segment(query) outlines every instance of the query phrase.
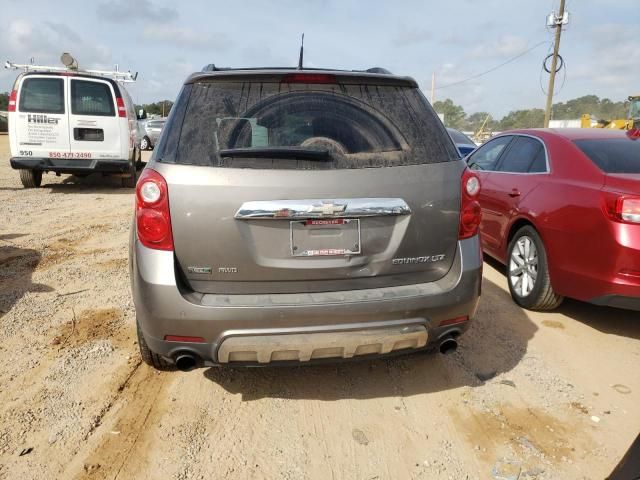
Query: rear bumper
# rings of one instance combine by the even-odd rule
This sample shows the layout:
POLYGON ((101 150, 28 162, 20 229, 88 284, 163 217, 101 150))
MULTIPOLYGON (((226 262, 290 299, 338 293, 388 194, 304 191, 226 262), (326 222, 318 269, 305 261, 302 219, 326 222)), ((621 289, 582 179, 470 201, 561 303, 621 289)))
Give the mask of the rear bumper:
POLYGON ((632 297, 628 296, 618 295, 611 294, 598 297, 589 300, 589 302, 597 305, 613 307, 631 310, 640 311, 640 297, 632 297))
POLYGON ((90 173, 94 172, 117 173, 128 173, 130 170, 130 161, 126 159, 75 159, 41 158, 32 158, 14 157, 10 159, 10 164, 13 169, 25 169, 43 171, 49 171, 59 173, 90 173))
POLYGON ((171 359, 179 352, 189 351, 208 364, 220 364, 230 360, 231 353, 246 350, 245 345, 260 343, 254 358, 250 355, 234 355, 239 364, 261 364, 282 360, 305 361, 325 358, 326 348, 343 348, 334 358, 348 358, 362 354, 367 356, 418 350, 436 345, 443 336, 462 334, 468 327, 468 322, 439 327, 441 321, 462 317, 474 317, 481 289, 482 263, 478 236, 459 242, 456 257, 449 273, 436 282, 412 285, 348 291, 294 294, 208 295, 182 291, 176 280, 173 253, 148 249, 132 238, 130 261, 132 289, 137 319, 150 350, 171 359), (263 352, 290 351, 286 348, 274 349, 273 344, 296 344, 306 337, 319 340, 307 353, 298 353, 289 358, 278 354, 265 360, 263 352), (365 331, 372 335, 388 335, 387 341, 374 342, 378 347, 366 348, 367 343, 354 339, 354 333, 365 331), (205 343, 164 341, 166 335, 201 337, 205 343), (417 331, 424 331, 424 336, 414 337, 417 331), (313 353, 315 346, 320 352, 313 353))

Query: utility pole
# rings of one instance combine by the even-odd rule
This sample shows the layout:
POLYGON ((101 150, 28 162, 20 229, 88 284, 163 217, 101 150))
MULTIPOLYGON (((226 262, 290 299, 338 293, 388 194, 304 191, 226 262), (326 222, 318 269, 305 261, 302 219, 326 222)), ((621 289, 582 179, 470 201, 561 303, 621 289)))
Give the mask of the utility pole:
POLYGON ((553 12, 550 16, 551 21, 547 21, 547 25, 556 29, 555 34, 555 40, 551 66, 545 113, 544 127, 548 128, 551 116, 552 103, 553 99, 558 56, 561 36, 562 26, 568 22, 568 15, 565 20, 565 0, 560 0, 560 9, 558 17, 553 12))
POLYGON ((435 72, 432 73, 431 92, 430 99, 431 105, 433 105, 435 97, 434 98, 435 84, 435 72))

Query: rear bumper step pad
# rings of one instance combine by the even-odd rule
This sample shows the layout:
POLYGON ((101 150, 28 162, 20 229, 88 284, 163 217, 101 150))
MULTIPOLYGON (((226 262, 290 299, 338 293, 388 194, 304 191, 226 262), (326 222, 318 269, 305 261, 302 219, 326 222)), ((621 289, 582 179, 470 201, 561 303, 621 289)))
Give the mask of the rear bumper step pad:
POLYGON ((219 363, 248 362, 256 362, 263 364, 279 361, 295 361, 306 362, 311 360, 329 358, 351 358, 355 356, 375 354, 386 354, 398 350, 423 348, 427 343, 428 335, 424 325, 407 325, 389 328, 369 329, 349 331, 300 334, 264 335, 254 336, 239 336, 227 338, 220 345, 217 356, 219 363))

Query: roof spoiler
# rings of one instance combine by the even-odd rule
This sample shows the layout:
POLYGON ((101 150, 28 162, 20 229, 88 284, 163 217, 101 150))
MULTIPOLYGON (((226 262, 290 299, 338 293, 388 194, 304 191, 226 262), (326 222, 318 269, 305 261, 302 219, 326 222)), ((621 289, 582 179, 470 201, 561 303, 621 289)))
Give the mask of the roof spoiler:
MULTIPOLYGON (((213 63, 205 65, 200 72, 232 71, 257 70, 294 70, 294 67, 258 67, 240 68, 218 67, 213 63)), ((305 68, 303 70, 336 71, 379 74, 392 75, 392 72, 385 68, 379 67, 373 67, 365 70, 340 70, 320 68, 305 68)))

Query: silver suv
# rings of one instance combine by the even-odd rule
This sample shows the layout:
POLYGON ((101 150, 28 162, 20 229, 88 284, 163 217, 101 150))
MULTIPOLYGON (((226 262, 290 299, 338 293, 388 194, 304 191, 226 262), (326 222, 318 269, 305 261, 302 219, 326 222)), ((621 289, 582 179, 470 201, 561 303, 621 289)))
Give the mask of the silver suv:
POLYGON ((482 267, 478 230, 481 210, 476 200, 481 185, 460 159, 447 132, 412 79, 379 72, 286 69, 224 70, 212 69, 191 75, 185 82, 151 160, 137 183, 135 220, 131 238, 130 267, 141 354, 145 362, 157 368, 186 370, 202 365, 260 365, 364 358, 438 348, 445 354, 456 349, 456 338, 466 330, 479 301, 482 267))

